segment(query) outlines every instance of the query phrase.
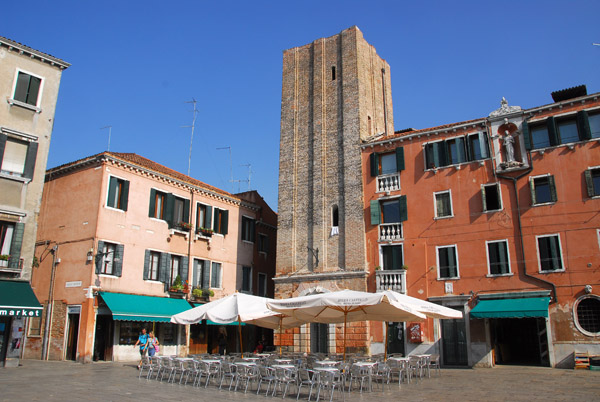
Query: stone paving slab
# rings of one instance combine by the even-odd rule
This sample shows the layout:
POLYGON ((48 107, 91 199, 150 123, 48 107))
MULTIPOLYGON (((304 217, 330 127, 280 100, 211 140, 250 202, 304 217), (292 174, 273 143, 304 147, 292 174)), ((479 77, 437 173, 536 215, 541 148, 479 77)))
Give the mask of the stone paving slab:
MULTIPOLYGON (((119 363, 103 362, 87 364, 68 362, 21 360, 22 366, 14 368, 0 368, 0 401, 152 401, 261 401, 274 399, 251 392, 220 390, 211 384, 205 389, 170 384, 153 380, 139 379, 135 363, 119 363)), ((557 401, 600 401, 600 371, 578 370, 566 370, 536 367, 500 366, 495 368, 465 369, 442 369, 440 374, 410 384, 394 385, 389 388, 361 393, 357 391, 345 394, 345 402, 366 402, 396 400, 419 401, 529 401, 534 400, 557 401)), ((297 391, 293 390, 285 399, 295 401, 297 391)), ((333 400, 343 401, 336 393, 333 400)), ((300 399, 307 400, 304 391, 300 399)))

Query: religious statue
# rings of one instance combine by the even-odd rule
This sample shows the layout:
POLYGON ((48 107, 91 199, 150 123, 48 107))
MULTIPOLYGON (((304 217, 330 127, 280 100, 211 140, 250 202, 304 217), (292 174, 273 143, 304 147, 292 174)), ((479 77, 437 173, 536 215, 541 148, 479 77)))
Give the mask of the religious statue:
POLYGON ((515 161, 514 152, 514 139, 508 130, 505 130, 505 135, 503 139, 506 159, 504 160, 509 163, 510 163, 515 161))

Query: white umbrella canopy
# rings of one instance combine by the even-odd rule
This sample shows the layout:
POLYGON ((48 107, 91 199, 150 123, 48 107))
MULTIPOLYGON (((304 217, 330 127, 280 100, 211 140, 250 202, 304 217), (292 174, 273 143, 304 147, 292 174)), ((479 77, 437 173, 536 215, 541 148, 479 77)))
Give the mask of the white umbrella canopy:
POLYGON ((463 317, 463 313, 459 311, 420 299, 396 292, 388 289, 387 291, 379 292, 385 295, 390 300, 405 306, 407 305, 412 307, 421 313, 431 318, 446 319, 459 319, 463 317))

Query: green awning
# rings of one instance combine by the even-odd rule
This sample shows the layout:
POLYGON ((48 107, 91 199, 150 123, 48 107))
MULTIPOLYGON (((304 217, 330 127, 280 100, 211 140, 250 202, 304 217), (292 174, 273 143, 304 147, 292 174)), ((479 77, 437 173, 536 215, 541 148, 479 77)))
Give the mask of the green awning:
POLYGON ((170 322, 171 316, 190 309, 190 304, 184 299, 135 295, 119 293, 99 292, 99 294, 111 311, 114 320, 125 321, 166 322, 170 322))
POLYGON ((548 317, 548 308, 550 297, 532 297, 530 298, 512 298, 502 299, 480 300, 478 304, 471 310, 470 315, 473 318, 519 318, 542 317, 548 317))
MULTIPOLYGON (((238 321, 224 324, 217 323, 210 320, 205 320, 207 325, 233 325, 237 326, 238 325, 238 321)), ((195 307, 201 306, 206 303, 190 303, 195 307)), ((243 321, 241 324, 241 326, 245 326, 246 325, 243 321)))
POLYGON ((41 317, 42 313, 42 307, 38 301, 28 281, 8 280, 0 280, 0 316, 21 317, 41 317))

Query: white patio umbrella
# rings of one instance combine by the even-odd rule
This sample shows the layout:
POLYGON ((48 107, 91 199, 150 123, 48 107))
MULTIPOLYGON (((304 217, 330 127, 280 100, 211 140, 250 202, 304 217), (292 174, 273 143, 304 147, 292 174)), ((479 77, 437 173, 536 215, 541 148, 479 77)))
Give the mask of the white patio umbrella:
MULTIPOLYGON (((397 303, 401 303, 403 305, 410 305, 418 311, 431 318, 446 319, 459 319, 463 317, 462 312, 446 307, 420 299, 390 290, 379 292, 380 293, 386 295, 389 300, 393 300, 397 303)), ((386 321, 385 357, 387 360, 387 348, 388 344, 387 340, 389 321, 386 321)))
POLYGON ((304 322, 292 317, 287 316, 283 314, 275 312, 267 308, 266 302, 272 299, 240 293, 233 294, 185 311, 171 317, 171 323, 187 325, 194 324, 206 319, 219 324, 226 324, 234 322, 238 322, 238 326, 240 342, 240 348, 243 357, 243 349, 241 331, 241 322, 247 323, 272 329, 281 329, 290 328, 302 325, 304 322))
POLYGON ((387 295, 350 290, 345 290, 334 292, 309 295, 286 299, 267 301, 267 307, 272 310, 306 322, 333 323, 344 323, 344 361, 346 353, 346 332, 347 322, 362 321, 422 321, 427 317, 411 306, 389 299, 387 295))

